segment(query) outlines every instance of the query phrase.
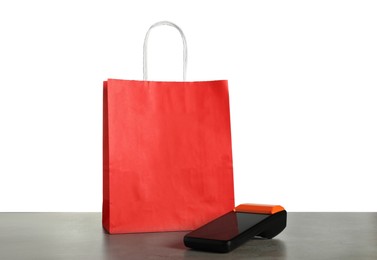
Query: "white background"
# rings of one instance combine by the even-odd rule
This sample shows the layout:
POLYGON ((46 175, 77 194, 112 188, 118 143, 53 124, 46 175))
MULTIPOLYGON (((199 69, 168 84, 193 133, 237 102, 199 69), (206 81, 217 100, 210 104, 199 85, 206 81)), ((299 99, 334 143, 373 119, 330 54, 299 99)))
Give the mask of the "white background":
MULTIPOLYGON (((102 201, 102 81, 108 78, 142 79, 142 45, 145 34, 150 25, 161 20, 169 20, 179 25, 185 33, 188 41, 188 80, 229 79, 236 203, 248 202, 282 204, 288 211, 377 211, 377 189, 373 178, 377 170, 377 3, 373 1, 177 1, 108 1, 0 1, 0 211, 100 211, 102 201)), ((150 80, 181 80, 182 54, 179 33, 167 26, 154 29, 150 36, 150 80)))

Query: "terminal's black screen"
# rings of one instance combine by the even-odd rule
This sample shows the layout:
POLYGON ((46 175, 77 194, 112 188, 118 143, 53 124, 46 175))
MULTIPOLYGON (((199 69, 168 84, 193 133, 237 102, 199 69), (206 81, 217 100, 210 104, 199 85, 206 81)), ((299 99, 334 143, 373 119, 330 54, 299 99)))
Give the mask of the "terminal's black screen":
POLYGON ((223 240, 228 241, 260 222, 271 215, 265 214, 248 213, 236 212, 230 212, 226 214, 203 226, 193 231, 188 235, 191 237, 208 239, 219 240, 223 240))

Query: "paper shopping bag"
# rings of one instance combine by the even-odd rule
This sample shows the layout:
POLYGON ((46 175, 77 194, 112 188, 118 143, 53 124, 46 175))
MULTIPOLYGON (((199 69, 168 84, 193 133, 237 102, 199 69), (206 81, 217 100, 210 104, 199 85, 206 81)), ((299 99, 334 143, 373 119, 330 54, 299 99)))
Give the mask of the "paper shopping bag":
MULTIPOLYGON (((147 81, 146 59, 144 63, 144 81, 131 80, 109 79, 104 82, 103 120, 103 226, 110 234, 119 233, 192 230, 217 217, 234 209, 234 198, 232 156, 228 85, 226 80, 191 82, 186 81, 176 82, 147 81)), ((160 25, 169 25, 180 30, 186 48, 184 35, 177 26, 169 22, 160 22, 150 28, 160 25)), ((144 45, 144 59, 146 57, 146 45, 144 45)))

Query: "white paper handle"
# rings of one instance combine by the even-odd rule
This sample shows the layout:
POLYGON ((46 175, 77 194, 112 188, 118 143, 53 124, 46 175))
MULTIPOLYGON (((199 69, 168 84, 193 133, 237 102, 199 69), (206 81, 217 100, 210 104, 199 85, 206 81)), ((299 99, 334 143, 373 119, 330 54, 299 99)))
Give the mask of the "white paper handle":
POLYGON ((187 63, 187 45, 185 36, 183 32, 178 26, 171 22, 167 21, 161 21, 154 24, 149 28, 147 32, 144 40, 143 53, 143 79, 146 80, 148 79, 147 57, 147 49, 149 34, 151 30, 155 27, 163 25, 166 25, 171 26, 177 29, 181 35, 183 44, 183 81, 187 80, 186 79, 187 63))

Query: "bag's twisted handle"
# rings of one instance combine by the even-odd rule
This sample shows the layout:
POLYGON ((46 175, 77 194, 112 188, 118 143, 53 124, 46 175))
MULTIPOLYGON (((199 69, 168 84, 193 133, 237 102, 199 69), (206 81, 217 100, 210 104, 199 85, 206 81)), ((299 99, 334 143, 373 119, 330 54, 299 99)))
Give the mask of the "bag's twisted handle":
POLYGON ((171 22, 167 21, 161 21, 154 24, 149 28, 147 32, 144 40, 143 53, 143 79, 146 80, 148 79, 147 57, 147 49, 149 34, 151 30, 155 27, 162 25, 166 25, 171 26, 177 29, 181 35, 183 44, 183 81, 187 80, 186 79, 187 63, 187 45, 185 36, 183 32, 178 26, 171 22))

